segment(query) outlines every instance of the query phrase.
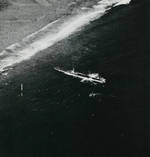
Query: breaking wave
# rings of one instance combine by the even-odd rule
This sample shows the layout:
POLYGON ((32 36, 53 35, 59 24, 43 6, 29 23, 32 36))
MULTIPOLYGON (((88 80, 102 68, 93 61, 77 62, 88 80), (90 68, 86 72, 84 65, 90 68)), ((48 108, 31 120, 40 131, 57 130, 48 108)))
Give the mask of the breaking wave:
POLYGON ((99 18, 104 15, 107 11, 111 9, 112 7, 120 5, 129 4, 131 0, 102 0, 95 5, 93 7, 81 10, 78 14, 72 16, 66 17, 61 18, 49 24, 38 31, 26 37, 19 42, 12 45, 11 45, 4 50, 0 53, 0 70, 1 72, 5 71, 9 67, 13 65, 29 59, 37 53, 50 47, 56 43, 66 38, 72 34, 80 30, 85 26, 89 24, 90 22, 99 18))

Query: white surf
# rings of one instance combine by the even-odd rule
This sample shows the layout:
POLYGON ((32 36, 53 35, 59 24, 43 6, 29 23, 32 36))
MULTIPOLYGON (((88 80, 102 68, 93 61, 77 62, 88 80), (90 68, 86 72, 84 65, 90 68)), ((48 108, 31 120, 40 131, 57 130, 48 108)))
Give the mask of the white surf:
POLYGON ((81 11, 76 15, 64 18, 61 18, 49 24, 40 30, 26 37, 19 42, 12 45, 11 45, 4 50, 0 53, 0 72, 2 72, 9 68, 9 67, 21 62, 29 59, 37 53, 48 48, 52 46, 56 43, 68 37, 77 31, 81 30, 84 26, 88 25, 90 22, 99 18, 102 16, 109 10, 114 6, 129 4, 131 0, 102 0, 99 2, 91 8, 85 9, 87 10, 81 11))

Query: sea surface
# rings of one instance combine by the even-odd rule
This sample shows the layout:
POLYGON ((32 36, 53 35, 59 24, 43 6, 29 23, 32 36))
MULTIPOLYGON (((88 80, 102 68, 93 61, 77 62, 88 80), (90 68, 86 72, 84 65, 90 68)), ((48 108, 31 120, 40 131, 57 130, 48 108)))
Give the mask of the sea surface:
POLYGON ((2 72, 9 68, 8 67, 21 62, 29 59, 37 53, 48 48, 52 46, 58 42, 66 38, 80 30, 85 26, 89 24, 90 24, 90 22, 95 20, 101 17, 114 7, 122 5, 127 5, 129 4, 131 0, 111 0, 113 1, 107 0, 102 0, 88 7, 89 8, 85 7, 78 8, 76 13, 72 13, 68 16, 64 16, 59 18, 45 26, 36 32, 33 33, 24 38, 20 41, 7 47, 7 48, 0 53, 0 71, 2 72))
MULTIPOLYGON (((44 39, 48 40, 42 49, 34 45, 28 58, 23 58, 30 52, 24 51, 28 45, 30 49, 30 41, 28 44, 21 42, 18 47, 11 47, 9 51, 4 50, 1 54, 0 66, 1 71, 0 80, 0 156, 9 157, 108 157, 148 157, 148 126, 147 122, 148 82, 148 43, 146 23, 147 6, 147 2, 136 0, 127 5, 122 5, 111 8, 102 17, 98 14, 91 19, 85 21, 81 20, 81 24, 73 32, 71 27, 67 28, 69 34, 58 35, 62 29, 54 29, 54 37, 52 38, 44 34, 44 39), (107 80, 105 84, 93 84, 89 82, 82 83, 80 80, 63 74, 55 70, 55 66, 67 71, 73 69, 78 72, 86 74, 91 73, 97 73, 107 80), (57 38, 54 38, 57 33, 57 38)), ((32 38, 27 38, 33 43, 41 40, 37 34, 32 38)), ((70 16, 66 19, 70 20, 70 16)))

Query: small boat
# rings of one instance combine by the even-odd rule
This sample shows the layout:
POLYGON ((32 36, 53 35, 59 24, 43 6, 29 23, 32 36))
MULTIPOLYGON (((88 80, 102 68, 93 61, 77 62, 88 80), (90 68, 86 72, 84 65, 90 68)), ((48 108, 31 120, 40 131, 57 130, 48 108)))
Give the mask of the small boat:
POLYGON ((71 76, 75 78, 77 78, 81 80, 80 82, 88 82, 96 84, 101 83, 99 84, 103 84, 106 83, 106 79, 102 77, 100 77, 98 73, 94 73, 84 74, 79 72, 75 72, 74 68, 73 70, 70 70, 66 71, 61 69, 57 67, 55 67, 54 70, 55 70, 69 76, 71 76))

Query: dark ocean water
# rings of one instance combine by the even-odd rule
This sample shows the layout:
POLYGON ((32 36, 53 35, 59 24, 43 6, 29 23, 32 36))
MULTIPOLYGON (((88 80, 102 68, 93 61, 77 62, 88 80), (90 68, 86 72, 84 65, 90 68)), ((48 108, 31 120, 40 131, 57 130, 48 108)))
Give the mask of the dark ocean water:
POLYGON ((33 58, 20 64, 10 71, 11 77, 1 80, 0 91, 0 155, 6 157, 57 157, 59 156, 66 157, 143 157, 148 156, 148 134, 147 113, 148 91, 148 60, 146 18, 147 2, 137 2, 130 5, 112 9, 109 13, 100 19, 93 22, 81 32, 75 34, 43 52, 38 54, 33 58), (73 67, 77 71, 85 73, 92 72, 100 73, 108 81, 104 86, 100 85, 82 84, 79 80, 63 75, 53 69, 57 66, 70 71, 73 67), (23 97, 20 96, 20 83, 24 85, 23 97), (95 97, 88 97, 91 92, 100 93, 95 97))

